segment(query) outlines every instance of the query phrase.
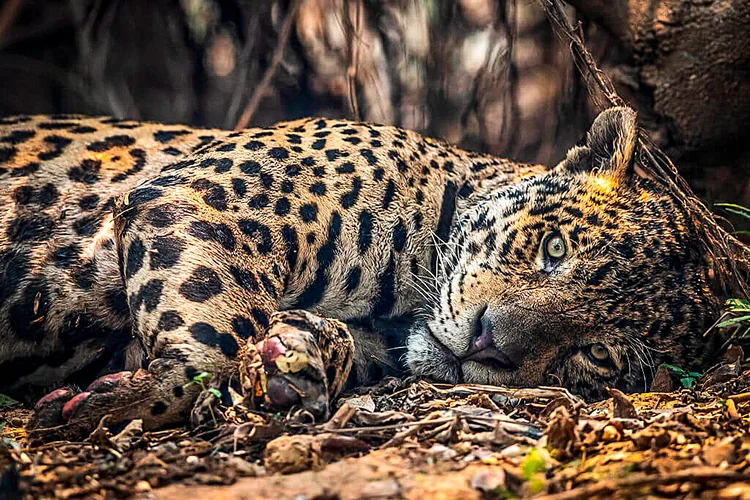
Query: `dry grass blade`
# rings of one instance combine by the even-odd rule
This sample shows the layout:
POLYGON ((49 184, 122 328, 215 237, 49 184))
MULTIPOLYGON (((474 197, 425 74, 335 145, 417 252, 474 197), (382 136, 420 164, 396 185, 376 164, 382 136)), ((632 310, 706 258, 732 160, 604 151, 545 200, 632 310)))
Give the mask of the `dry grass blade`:
POLYGON ((565 398, 574 403, 579 402, 581 399, 573 395, 566 389, 561 387, 546 387, 542 386, 534 388, 518 388, 495 386, 479 384, 460 384, 456 385, 442 384, 432 384, 422 381, 421 383, 427 386, 431 389, 442 394, 480 393, 501 395, 510 399, 525 400, 553 399, 561 397, 565 398))
POLYGON ((0 11, 0 45, 5 38, 7 33, 13 24, 25 0, 9 0, 0 11))
POLYGON ((711 467, 696 467, 674 473, 655 475, 646 475, 640 474, 617 480, 603 480, 593 484, 556 494, 542 496, 536 498, 547 500, 567 500, 586 499, 601 495, 610 495, 616 493, 624 493, 625 489, 661 485, 665 485, 684 482, 703 483, 710 481, 750 481, 750 474, 736 472, 729 470, 711 467))
POLYGON ((253 93, 248 103, 234 128, 236 130, 241 130, 247 128, 258 106, 263 95, 269 86, 281 61, 289 39, 296 15, 300 4, 299 0, 293 0, 285 17, 280 31, 278 43, 273 52, 270 63, 257 87, 253 93))
POLYGON ((346 2, 345 24, 349 41, 349 66, 347 69, 347 97, 352 115, 355 120, 360 121, 361 119, 358 103, 356 87, 357 73, 359 62, 359 52, 362 41, 361 27, 364 20, 364 12, 361 0, 356 0, 356 5, 354 9, 354 24, 351 20, 352 16, 349 11, 351 7, 351 2, 346 2))

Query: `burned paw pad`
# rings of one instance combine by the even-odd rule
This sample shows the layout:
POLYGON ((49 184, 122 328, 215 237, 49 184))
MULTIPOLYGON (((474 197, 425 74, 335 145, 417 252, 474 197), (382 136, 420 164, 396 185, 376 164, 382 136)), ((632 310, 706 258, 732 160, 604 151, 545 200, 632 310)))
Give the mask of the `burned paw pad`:
POLYGON ((264 365, 269 373, 276 371, 283 373, 296 373, 302 371, 310 365, 310 358, 304 350, 294 349, 287 346, 278 335, 266 339, 258 344, 258 350, 264 365))

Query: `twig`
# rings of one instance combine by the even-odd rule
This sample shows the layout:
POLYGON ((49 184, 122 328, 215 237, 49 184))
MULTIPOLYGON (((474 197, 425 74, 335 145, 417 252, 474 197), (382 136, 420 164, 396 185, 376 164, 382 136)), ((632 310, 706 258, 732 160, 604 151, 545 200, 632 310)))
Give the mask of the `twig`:
POLYGON ((0 44, 1 44, 20 11, 22 5, 24 0, 8 0, 4 7, 0 11, 0 44))
POLYGON ((262 78, 234 128, 234 130, 242 130, 248 126, 257 108, 264 93, 270 84, 278 66, 281 62, 289 38, 296 14, 300 4, 299 0, 293 0, 285 17, 279 35, 279 41, 273 52, 271 61, 262 78))
POLYGON ((593 484, 560 493, 538 497, 539 500, 566 500, 587 499, 599 495, 606 495, 619 492, 626 488, 634 488, 668 484, 686 481, 693 483, 713 480, 730 481, 745 481, 750 480, 750 474, 744 473, 739 473, 729 470, 710 467, 697 467, 669 474, 649 475, 634 475, 620 480, 603 480, 593 484))
POLYGON ((415 422, 408 422, 378 426, 373 426, 357 427, 342 429, 324 429, 323 432, 336 433, 340 433, 344 434, 349 433, 363 432, 370 431, 370 432, 379 431, 399 429, 404 427, 423 426, 452 422, 456 417, 451 417, 449 418, 427 420, 423 420, 415 422))
POLYGON ((498 394, 510 398, 522 400, 527 399, 554 398, 562 396, 575 403, 581 399, 571 394, 567 389, 560 387, 551 387, 541 386, 537 388, 508 388, 504 387, 479 384, 460 384, 456 385, 444 384, 432 384, 423 381, 423 383, 439 393, 444 394, 452 394, 462 392, 494 394, 498 394), (441 386, 446 389, 440 389, 441 386))
POLYGON ((347 82, 348 100, 354 119, 358 121, 361 120, 356 93, 356 79, 359 61, 359 47, 361 43, 362 0, 356 0, 355 21, 352 26, 351 17, 349 14, 349 6, 351 2, 346 3, 347 10, 346 15, 347 18, 346 25, 350 40, 349 66, 347 69, 347 82))
POLYGON ((625 106, 626 104, 618 94, 611 81, 598 67, 593 57, 584 44, 580 22, 574 27, 567 17, 559 0, 542 0, 542 5, 548 18, 552 23, 553 31, 564 41, 568 42, 575 62, 579 69, 584 75, 588 73, 590 78, 599 88, 607 100, 610 106, 625 106))
POLYGON ((733 400, 736 404, 742 403, 748 401, 750 401, 750 392, 743 392, 745 393, 740 393, 735 395, 731 395, 726 399, 730 399, 733 400))

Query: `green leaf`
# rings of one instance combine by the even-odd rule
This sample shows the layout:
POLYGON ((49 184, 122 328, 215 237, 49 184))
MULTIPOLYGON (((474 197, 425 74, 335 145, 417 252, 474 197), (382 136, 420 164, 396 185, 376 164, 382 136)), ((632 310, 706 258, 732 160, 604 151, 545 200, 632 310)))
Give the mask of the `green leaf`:
POLYGON ((213 388, 209 388, 208 391, 210 393, 216 397, 217 398, 222 398, 222 393, 217 389, 213 388))
POLYGON ((531 493, 535 495, 541 493, 544 489, 544 481, 539 475, 535 475, 534 477, 529 480, 529 489, 531 493))
POLYGON ((684 388, 689 389, 693 386, 695 382, 695 378, 693 377, 682 377, 681 376, 680 381, 684 388))
POLYGON ((546 471, 546 460, 535 447, 526 456, 523 461, 521 466, 523 478, 528 481, 537 473, 546 471))
POLYGON ((736 214, 746 218, 750 218, 750 209, 747 208, 740 205, 727 203, 717 203, 713 206, 723 208, 728 212, 736 214))
POLYGON ((726 320, 719 323, 717 325, 718 328, 723 328, 729 326, 736 325, 750 320, 750 315, 743 315, 738 317, 737 317, 726 320))
POLYGON ((199 374, 194 376, 193 379, 196 382, 201 383, 205 380, 211 379, 212 375, 213 374, 206 372, 202 372, 199 374))
POLYGON ((499 486, 491 491, 496 495, 497 498, 505 500, 519 498, 513 493, 504 486, 499 486))
POLYGON ((0 394, 0 407, 8 407, 16 405, 20 403, 12 398, 3 394, 0 394))
POLYGON ((687 371, 681 368, 668 364, 664 363, 663 366, 664 366, 671 371, 680 376, 683 376, 687 375, 687 371))

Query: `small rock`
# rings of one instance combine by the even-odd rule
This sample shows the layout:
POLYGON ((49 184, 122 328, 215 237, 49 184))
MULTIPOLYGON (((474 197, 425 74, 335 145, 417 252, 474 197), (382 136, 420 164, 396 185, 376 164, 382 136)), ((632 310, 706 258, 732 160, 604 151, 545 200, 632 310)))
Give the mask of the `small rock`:
POLYGON ((236 470, 240 476, 252 476, 254 477, 259 475, 259 471, 257 466, 241 458, 232 456, 227 459, 227 464, 236 470))
POLYGON ((613 406, 612 411, 614 419, 615 418, 634 419, 638 417, 638 413, 632 403, 622 391, 613 388, 608 390, 612 398, 613 406))
POLYGON ((364 485, 361 490, 360 493, 361 498, 399 498, 400 487, 397 481, 393 479, 388 479, 386 480, 376 481, 370 482, 364 485))
POLYGON ((197 456, 193 455, 191 455, 186 458, 186 463, 190 465, 195 465, 199 464, 200 460, 197 456))
POLYGON ((500 455, 506 457, 511 458, 521 456, 526 454, 526 452, 518 443, 513 445, 509 446, 504 449, 500 453, 500 455))
POLYGON ((158 445, 154 447, 154 451, 158 452, 161 455, 170 455, 175 454, 180 452, 179 447, 175 443, 171 441, 167 441, 158 445))
POLYGON ((731 437, 725 438, 718 442, 705 446, 703 453, 703 459, 708 465, 715 466, 721 465, 722 463, 733 464, 737 461, 737 447, 738 439, 731 437))
POLYGON ((658 368, 650 387, 650 392, 672 392, 674 388, 671 374, 668 368, 664 365, 660 365, 658 368))
POLYGON ((737 345, 730 345, 727 349, 723 357, 723 361, 730 363, 734 363, 738 361, 742 361, 745 359, 744 352, 741 346, 737 345))
POLYGON ((497 491, 497 488, 504 487, 506 478, 504 469, 496 467, 491 469, 482 471, 473 476, 470 483, 472 488, 480 491, 489 493, 497 491))
POLYGON ((456 457, 458 454, 456 451, 444 445, 438 444, 434 444, 428 451, 427 449, 427 454, 431 457, 438 460, 450 460, 456 457))
POLYGON ((111 439, 111 440, 114 445, 120 452, 124 452, 130 450, 136 442, 140 439, 143 432, 143 421, 140 419, 134 419, 127 424, 123 430, 111 439))
POLYGON ((321 451, 319 441, 315 439, 315 436, 303 435, 295 436, 281 436, 269 442, 265 451, 265 466, 270 472, 287 474, 285 473, 299 472, 311 469, 319 468, 322 464, 321 451))
POLYGON ((621 438, 621 434, 615 426, 612 425, 608 425, 603 428, 602 433, 601 440, 608 442, 619 441, 621 438))
POLYGON ((146 481, 145 480, 141 480, 136 484, 134 488, 136 492, 146 492, 151 490, 152 488, 150 484, 146 481))

